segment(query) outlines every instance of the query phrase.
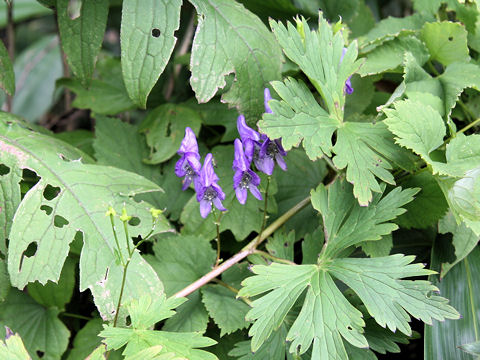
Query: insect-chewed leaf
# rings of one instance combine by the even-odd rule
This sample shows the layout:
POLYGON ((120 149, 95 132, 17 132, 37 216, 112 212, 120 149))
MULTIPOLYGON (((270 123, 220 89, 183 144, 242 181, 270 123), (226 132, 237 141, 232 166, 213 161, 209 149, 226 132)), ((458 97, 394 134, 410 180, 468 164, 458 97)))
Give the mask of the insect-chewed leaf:
MULTIPOLYGON (((130 227, 130 236, 146 235, 152 228, 152 220, 148 204, 141 202, 137 203, 132 198, 135 194, 161 190, 157 185, 136 174, 116 168, 83 163, 79 160, 84 154, 67 144, 48 136, 33 132, 13 123, 7 115, 2 115, 0 129, 1 162, 10 168, 28 169, 33 171, 41 178, 27 193, 18 208, 9 234, 9 269, 12 285, 20 288, 36 280, 44 284, 49 280, 58 281, 62 267, 69 250, 69 244, 78 232, 82 233, 84 243, 80 260, 80 291, 91 288, 97 307, 105 318, 113 317, 122 282, 122 268, 116 264, 115 242, 111 224, 105 213, 109 206, 120 209, 125 204, 128 213, 140 220, 139 224, 130 227)), ((123 297, 125 301, 143 292, 163 292, 163 286, 152 268, 151 268, 136 251, 132 259, 123 297)), ((169 230, 169 225, 162 216, 156 227, 157 232, 169 230)), ((126 256, 126 245, 123 241, 121 246, 126 256)), ((117 228, 122 228, 120 221, 116 218, 117 228)))

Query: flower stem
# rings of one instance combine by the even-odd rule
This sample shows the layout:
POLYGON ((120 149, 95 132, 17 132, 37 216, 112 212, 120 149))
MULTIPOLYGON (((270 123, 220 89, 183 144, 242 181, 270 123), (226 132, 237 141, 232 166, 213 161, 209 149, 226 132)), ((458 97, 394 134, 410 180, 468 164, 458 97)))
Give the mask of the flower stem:
POLYGON ((123 221, 124 229, 124 230, 126 241, 129 257, 129 259, 132 255, 132 253, 130 249, 129 235, 128 230, 128 226, 127 221, 123 221))
POLYGON ((462 133, 463 133, 469 129, 475 126, 480 123, 480 118, 478 118, 461 129, 462 130, 457 131, 457 134, 462 133))
POLYGON ((119 243, 118 239, 114 222, 114 218, 113 214, 111 214, 109 215, 113 233, 118 252, 119 254, 122 265, 123 266, 125 266, 121 249, 119 243))
POLYGON ((62 312, 58 315, 62 316, 74 318, 78 319, 87 320, 92 320, 92 318, 90 317, 85 316, 77 314, 75 314, 67 312, 62 312))
POLYGON ((293 216, 305 207, 310 203, 310 195, 295 205, 262 231, 261 233, 242 249, 242 250, 226 261, 222 263, 217 267, 180 291, 173 295, 178 298, 187 296, 211 281, 229 268, 242 260, 249 255, 252 255, 258 245, 280 227, 293 216))
POLYGON ((121 305, 121 302, 123 295, 125 284, 128 267, 129 264, 131 260, 131 256, 127 261, 123 267, 124 268, 121 286, 120 291, 120 293, 116 309, 115 317, 114 318, 113 327, 116 327, 117 322, 120 309, 121 305))
POLYGON ((214 208, 212 204, 212 214, 214 218, 214 223, 216 226, 216 231, 217 235, 216 239, 217 243, 217 252, 216 261, 214 267, 216 267, 219 265, 220 261, 220 219, 222 215, 221 212, 218 218, 216 213, 215 206, 214 208))
MULTIPOLYGON (((217 279, 213 279, 214 282, 228 289, 233 292, 233 293, 238 294, 239 290, 222 281, 222 280, 217 279)), ((240 297, 240 299, 246 303, 247 305, 252 306, 251 304, 252 302, 248 299, 244 297, 240 297)))
POLYGON ((262 225, 261 229, 259 233, 259 236, 261 236, 264 230, 266 225, 267 215, 268 200, 268 196, 269 186, 271 178, 269 175, 267 178, 267 183, 265 192, 264 207, 263 218, 262 225))

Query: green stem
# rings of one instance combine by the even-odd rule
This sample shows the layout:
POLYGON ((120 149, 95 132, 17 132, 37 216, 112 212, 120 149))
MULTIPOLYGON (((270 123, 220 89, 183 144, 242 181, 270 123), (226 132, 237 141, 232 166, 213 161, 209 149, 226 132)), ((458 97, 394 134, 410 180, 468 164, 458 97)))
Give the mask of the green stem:
POLYGON ((471 120, 475 117, 474 115, 463 102, 461 99, 458 99, 457 102, 460 106, 462 109, 468 120, 469 121, 473 121, 471 120))
POLYGON ((129 239, 128 226, 127 221, 123 221, 124 229, 124 230, 126 241, 129 257, 131 257, 133 252, 131 252, 130 248, 129 239))
POLYGON ((284 259, 277 257, 272 255, 267 252, 255 249, 253 252, 253 254, 257 254, 265 258, 272 260, 272 261, 286 264, 291 265, 296 265, 294 262, 284 259))
POLYGON ((337 173, 339 172, 339 171, 334 164, 332 160, 328 156, 324 155, 322 157, 330 168, 337 173))
POLYGON ((216 231, 217 253, 216 259, 214 267, 218 266, 220 262, 220 221, 222 214, 221 212, 217 219, 217 213, 215 208, 213 204, 212 205, 212 215, 214 219, 214 223, 216 227, 216 231))
POLYGON ((65 312, 63 312, 58 315, 68 317, 75 318, 85 320, 92 320, 92 318, 90 317, 85 316, 71 313, 65 312))
POLYGON ((119 254, 122 265, 123 266, 125 266, 121 249, 119 243, 118 239, 114 222, 114 216, 111 214, 109 215, 113 233, 114 235, 114 237, 119 254))
POLYGON ((439 73, 431 61, 429 60, 427 63, 427 64, 432 72, 435 76, 439 76, 440 75, 439 73))
POLYGON ((118 317, 121 305, 121 302, 123 295, 125 285, 126 277, 127 272, 129 263, 130 263, 131 260, 130 257, 124 266, 124 268, 121 286, 120 293, 116 309, 116 313, 114 318, 113 327, 116 327, 118 319, 118 317))
POLYGON ((461 129, 462 130, 457 131, 457 134, 462 133, 463 133, 469 129, 475 126, 480 123, 480 118, 479 118, 474 121, 470 123, 461 129))
MULTIPOLYGON (((238 294, 239 290, 222 281, 222 280, 217 279, 213 279, 213 281, 222 286, 228 289, 233 292, 233 293, 238 294)), ((248 299, 244 297, 240 297, 240 299, 246 303, 247 305, 251 306, 252 302, 248 299)))
POLYGON ((269 186, 271 178, 269 175, 267 178, 267 183, 265 192, 264 207, 263 217, 261 231, 260 229, 259 236, 261 236, 265 228, 267 219, 267 214, 268 200, 268 196, 269 186))

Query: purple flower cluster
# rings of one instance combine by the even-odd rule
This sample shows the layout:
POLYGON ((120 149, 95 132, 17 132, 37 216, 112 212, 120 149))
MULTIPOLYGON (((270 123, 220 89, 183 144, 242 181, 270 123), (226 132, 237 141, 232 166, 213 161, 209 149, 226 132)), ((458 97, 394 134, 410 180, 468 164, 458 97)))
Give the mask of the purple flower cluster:
POLYGON ((185 136, 177 153, 182 156, 177 162, 175 168, 175 174, 179 177, 184 177, 182 190, 186 190, 193 181, 194 187, 197 194, 197 200, 200 204, 200 214, 205 219, 212 210, 212 203, 218 209, 222 211, 226 211, 221 201, 225 200, 225 194, 217 183, 219 179, 215 173, 212 162, 213 155, 210 152, 205 158, 203 166, 201 165, 197 142, 195 135, 191 128, 187 127, 185 131, 185 136))
MULTIPOLYGON (((233 186, 238 200, 241 204, 245 204, 249 190, 256 199, 262 200, 262 196, 259 190, 260 178, 251 168, 253 162, 257 170, 271 176, 276 162, 283 170, 288 169, 283 158, 286 154, 279 139, 271 140, 266 135, 258 133, 246 124, 244 115, 239 115, 237 122, 237 128, 241 139, 236 139, 234 143, 234 153, 233 170, 235 171, 233 179, 233 186)), ((184 178, 182 190, 186 190, 193 181, 197 199, 200 204, 200 214, 205 219, 212 210, 212 205, 222 211, 226 211, 222 203, 225 199, 225 195, 218 183, 219 178, 215 173, 212 162, 213 158, 211 153, 207 154, 202 167, 197 142, 195 135, 191 128, 187 127, 185 131, 185 136, 177 153, 181 156, 175 167, 175 175, 184 178)), ((267 102, 272 99, 269 90, 265 89, 264 96, 266 113, 273 113, 267 102)))
MULTIPOLYGON (((260 134, 248 126, 243 115, 240 115, 237 120, 237 127, 241 140, 235 139, 235 159, 233 163, 233 168, 235 172, 233 180, 234 182, 233 186, 235 190, 237 198, 241 204, 245 204, 247 196, 247 188, 257 199, 262 200, 262 197, 258 189, 260 182, 260 178, 251 168, 252 161, 258 170, 268 175, 272 175, 274 168, 275 162, 284 170, 288 169, 283 158, 287 153, 282 147, 280 139, 271 140, 265 134, 260 134)), ((264 90, 265 110, 266 113, 273 113, 267 102, 272 99, 268 88, 264 90)))

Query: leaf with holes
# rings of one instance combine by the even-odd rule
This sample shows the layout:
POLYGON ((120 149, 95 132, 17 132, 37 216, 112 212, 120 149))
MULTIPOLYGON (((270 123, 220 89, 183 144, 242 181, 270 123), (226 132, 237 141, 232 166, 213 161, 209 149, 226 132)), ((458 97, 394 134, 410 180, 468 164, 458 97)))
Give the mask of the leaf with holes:
POLYGON ((160 2, 155 0, 124 0, 122 7, 121 46, 121 60, 123 76, 128 94, 135 104, 142 108, 146 108, 147 97, 167 64, 176 42, 174 32, 179 28, 181 0, 169 0, 160 2))
MULTIPOLYGON (((21 288, 37 279, 43 285, 49 280, 58 281, 62 267, 69 250, 69 244, 79 232, 83 234, 83 247, 80 260, 80 290, 90 289, 100 312, 105 319, 111 319, 115 312, 123 272, 116 262, 115 242, 110 221, 104 214, 110 205, 119 211, 125 205, 128 213, 137 218, 137 225, 129 227, 130 236, 146 235, 152 229, 152 218, 146 203, 133 201, 132 196, 139 193, 161 190, 155 184, 138 175, 116 168, 82 163, 80 151, 56 139, 27 130, 14 123, 10 123, 8 115, 3 115, 0 127, 0 147, 3 163, 12 168, 31 169, 42 179, 28 191, 16 212, 10 235, 8 264, 12 285, 21 288)), ((154 271, 136 251, 132 259, 123 297, 124 302, 141 292, 163 292, 163 286, 154 271)), ((156 230, 160 232, 168 230, 170 225, 161 216, 156 230)), ((121 241, 121 251, 126 255, 126 243, 121 241)), ((115 219, 116 229, 122 229, 120 220, 115 219)))
POLYGON ((240 113, 244 114, 247 119, 256 120, 264 111, 262 94, 269 81, 279 79, 282 59, 281 51, 273 36, 258 17, 233 0, 190 0, 199 15, 197 28, 192 47, 192 53, 190 65, 192 74, 190 82, 199 103, 208 102, 218 91, 226 86, 225 75, 235 72, 235 81, 227 92, 223 94, 222 100, 237 107, 240 113))
POLYGON ((18 185, 22 177, 22 173, 20 169, 15 167, 9 167, 3 164, 0 156, 0 204, 2 204, 0 211, 0 253, 6 256, 7 252, 6 239, 8 238, 13 218, 21 199, 20 187, 18 185))
POLYGON ((69 65, 76 77, 78 77, 83 86, 87 87, 90 83, 91 78, 93 74, 96 58, 100 50, 103 39, 107 21, 109 6, 109 1, 100 0, 83 0, 81 4, 80 16, 72 20, 68 12, 69 0, 56 0, 56 6, 57 18, 62 47, 69 65))

